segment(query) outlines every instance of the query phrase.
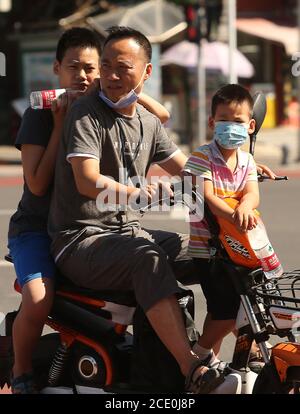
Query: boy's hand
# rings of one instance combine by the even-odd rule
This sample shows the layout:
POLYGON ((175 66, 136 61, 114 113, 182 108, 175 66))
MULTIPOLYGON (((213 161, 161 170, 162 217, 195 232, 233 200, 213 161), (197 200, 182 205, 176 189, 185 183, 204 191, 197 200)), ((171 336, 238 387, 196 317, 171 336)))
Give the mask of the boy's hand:
POLYGON ((96 90, 100 90, 100 78, 95 78, 93 82, 89 86, 86 91, 74 90, 69 90, 60 96, 56 99, 52 101, 52 106, 51 108, 53 116, 54 122, 54 127, 61 128, 63 127, 65 116, 74 101, 78 98, 84 95, 89 95, 96 90))
POLYGON ((266 175, 272 179, 275 179, 276 175, 274 173, 268 166, 261 164, 256 164, 257 169, 257 173, 259 174, 266 175))
POLYGON ((234 223, 238 229, 242 232, 246 232, 247 230, 251 230, 256 227, 257 223, 257 218, 253 210, 248 208, 246 205, 242 204, 238 206, 233 214, 233 219, 234 223))
POLYGON ((81 91, 77 91, 69 90, 68 91, 59 96, 58 98, 52 101, 52 104, 51 109, 53 117, 54 123, 54 127, 63 129, 63 125, 66 114, 70 108, 72 104, 76 99, 84 94, 85 93, 81 91))

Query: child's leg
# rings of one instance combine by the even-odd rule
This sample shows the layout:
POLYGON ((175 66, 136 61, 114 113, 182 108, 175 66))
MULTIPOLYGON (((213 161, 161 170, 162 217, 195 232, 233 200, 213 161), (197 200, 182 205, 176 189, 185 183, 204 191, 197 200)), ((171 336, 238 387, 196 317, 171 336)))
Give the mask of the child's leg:
POLYGON ((22 301, 21 308, 17 316, 13 325, 13 342, 15 357, 13 372, 14 379, 32 370, 32 355, 42 331, 43 326, 52 305, 54 285, 55 265, 50 253, 50 238, 46 232, 30 232, 23 233, 14 238, 10 239, 8 246, 13 259, 15 269, 19 285, 22 287, 22 301))
MULTIPOLYGON (((220 339, 215 345, 214 344, 213 351, 216 357, 220 356, 219 355, 220 349, 222 344, 222 340, 224 339, 220 339)), ((208 325, 211 320, 211 314, 209 313, 207 313, 203 326, 203 332, 207 330, 208 329, 208 325)))
POLYGON ((13 371, 13 377, 15 378, 25 373, 28 373, 32 371, 32 356, 42 332, 43 326, 52 306, 53 296, 53 280, 48 278, 36 278, 25 284, 22 290, 22 303, 21 308, 14 322, 13 327, 14 362, 13 371))
POLYGON ((199 345, 205 348, 209 349, 213 348, 222 341, 224 337, 228 335, 233 329, 235 325, 235 319, 223 320, 212 320, 207 322, 202 334, 198 341, 199 345))
MULTIPOLYGON (((215 345, 214 344, 213 351, 216 357, 220 356, 219 355, 220 349, 222 344, 222 340, 224 339, 220 339, 215 345)), ((211 314, 208 312, 205 319, 203 326, 203 332, 207 330, 209 322, 210 322, 211 318, 211 314)))
POLYGON ((201 360, 208 359, 208 365, 212 366, 216 363, 220 362, 218 357, 219 352, 222 342, 223 338, 232 331, 232 327, 235 323, 235 320, 213 320, 208 312, 203 327, 203 332, 197 343, 193 346, 193 350, 201 360))
POLYGON ((212 355, 211 361, 217 357, 211 353, 212 349, 216 348, 217 354, 224 337, 232 331, 235 326, 235 322, 240 302, 239 296, 237 295, 230 279, 221 267, 213 267, 210 262, 196 259, 196 265, 199 270, 200 283, 206 300, 208 313, 203 328, 203 333, 198 342, 193 349, 200 359, 204 359, 210 355, 212 355))

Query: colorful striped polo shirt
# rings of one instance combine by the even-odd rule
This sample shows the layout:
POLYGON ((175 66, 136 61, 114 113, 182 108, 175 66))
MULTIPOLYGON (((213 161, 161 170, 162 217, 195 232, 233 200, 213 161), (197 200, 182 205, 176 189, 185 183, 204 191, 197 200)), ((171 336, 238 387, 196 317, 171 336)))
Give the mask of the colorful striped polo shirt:
MULTIPOLYGON (((215 141, 199 147, 191 154, 183 170, 190 174, 207 179, 212 181, 215 195, 222 199, 230 197, 238 200, 242 197, 245 184, 249 181, 257 181, 257 169, 252 155, 240 149, 237 150, 237 166, 234 173, 229 169, 215 141)), ((205 220, 196 220, 194 215, 190 223, 189 255, 198 258, 210 258, 208 241, 210 238, 210 232, 207 224, 205 220)))

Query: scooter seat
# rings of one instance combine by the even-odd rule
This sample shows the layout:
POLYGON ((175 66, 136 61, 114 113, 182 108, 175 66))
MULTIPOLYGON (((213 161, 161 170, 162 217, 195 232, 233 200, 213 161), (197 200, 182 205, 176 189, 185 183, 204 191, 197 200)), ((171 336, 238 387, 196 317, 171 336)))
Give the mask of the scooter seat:
MULTIPOLYGON (((73 293, 79 295, 88 297, 94 299, 112 302, 118 304, 132 307, 136 307, 136 301, 135 296, 133 291, 121 291, 111 290, 97 291, 75 285, 72 281, 61 274, 62 273, 57 272, 56 285, 56 290, 68 293, 73 293)), ((13 264, 13 260, 10 254, 5 254, 5 260, 13 264)))
POLYGON ((102 301, 111 302, 118 304, 132 307, 136 307, 136 301, 135 296, 133 291, 102 290, 100 291, 78 286, 73 283, 72 281, 61 274, 59 274, 56 279, 56 291, 67 294, 74 294, 102 301))

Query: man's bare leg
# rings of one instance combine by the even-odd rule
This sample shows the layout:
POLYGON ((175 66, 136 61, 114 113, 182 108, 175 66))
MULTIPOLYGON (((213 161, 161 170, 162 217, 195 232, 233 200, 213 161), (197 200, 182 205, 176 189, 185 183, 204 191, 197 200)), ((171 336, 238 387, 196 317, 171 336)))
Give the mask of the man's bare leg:
MULTIPOLYGON (((179 364, 182 373, 185 377, 189 372, 193 363, 197 360, 197 356, 192 351, 188 339, 181 312, 180 307, 176 298, 175 294, 158 302, 147 311, 146 315, 153 328, 163 343, 179 364)), ((198 368, 205 372, 208 368, 198 368)))

